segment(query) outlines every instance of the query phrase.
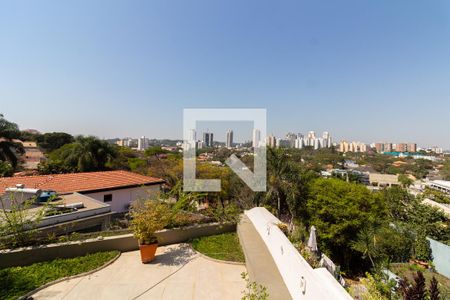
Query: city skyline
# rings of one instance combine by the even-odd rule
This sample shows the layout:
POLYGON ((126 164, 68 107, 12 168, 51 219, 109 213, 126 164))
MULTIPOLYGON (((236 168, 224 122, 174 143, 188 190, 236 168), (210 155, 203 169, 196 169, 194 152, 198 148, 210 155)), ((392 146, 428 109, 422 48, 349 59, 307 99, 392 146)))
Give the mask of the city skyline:
POLYGON ((439 145, 450 150, 450 133, 444 130, 450 126, 447 116, 450 107, 448 81, 450 77, 450 38, 450 4, 444 1, 430 3, 382 1, 370 3, 319 3, 315 1, 287 2, 281 5, 256 1, 192 2, 176 1, 170 5, 163 1, 124 3, 119 1, 77 2, 66 4, 43 1, 36 3, 9 2, 0 4, 0 37, 2 41, 0 52, 0 95, 1 113, 24 128, 34 128, 44 132, 59 131, 109 138, 128 136, 179 139, 182 135, 182 112, 184 108, 267 108, 268 132, 280 137, 295 128, 315 128, 319 132, 329 130, 335 133, 336 140, 387 141, 413 141, 424 146, 439 145))

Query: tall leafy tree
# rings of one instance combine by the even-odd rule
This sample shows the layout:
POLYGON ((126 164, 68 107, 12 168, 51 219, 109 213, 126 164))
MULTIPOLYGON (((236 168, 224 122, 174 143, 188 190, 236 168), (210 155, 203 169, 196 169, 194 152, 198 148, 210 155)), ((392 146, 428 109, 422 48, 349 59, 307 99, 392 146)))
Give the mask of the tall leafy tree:
POLYGON ((47 152, 51 152, 58 149, 67 144, 73 143, 75 139, 74 138, 73 136, 67 133, 61 132, 53 132, 51 133, 46 133, 37 137, 37 141, 40 148, 47 152))
MULTIPOLYGON (((365 186, 336 179, 325 179, 321 178, 313 181, 310 188, 307 206, 309 218, 309 225, 314 225, 317 229, 319 243, 323 251, 331 254, 333 259, 348 269, 353 265, 357 267, 360 254, 352 248, 352 242, 356 240, 359 232, 364 228, 379 225, 386 215, 384 204, 379 194, 375 194, 369 191, 365 186)), ((372 251, 370 239, 371 235, 369 231, 364 238, 360 237, 364 242, 362 246, 358 245, 357 247, 361 252, 372 251)))
POLYGON ((48 161, 40 165, 39 170, 44 173, 84 172, 107 170, 110 169, 111 162, 117 155, 117 147, 108 143, 108 142, 89 136, 91 137, 77 137, 74 143, 67 144, 56 150, 50 153, 48 161))
POLYGON ((288 152, 284 149, 280 149, 268 148, 267 157, 267 192, 265 193, 264 200, 265 204, 275 206, 279 217, 283 214, 287 214, 292 222, 294 218, 298 216, 305 205, 304 198, 306 194, 305 189, 306 183, 305 181, 307 176, 303 177, 302 170, 296 165, 292 161, 288 152))
POLYGON ((9 162, 14 169, 18 163, 18 156, 24 152, 23 148, 21 144, 13 141, 13 139, 16 139, 20 137, 20 132, 17 124, 10 122, 4 118, 5 117, 0 113, 0 160, 9 162))

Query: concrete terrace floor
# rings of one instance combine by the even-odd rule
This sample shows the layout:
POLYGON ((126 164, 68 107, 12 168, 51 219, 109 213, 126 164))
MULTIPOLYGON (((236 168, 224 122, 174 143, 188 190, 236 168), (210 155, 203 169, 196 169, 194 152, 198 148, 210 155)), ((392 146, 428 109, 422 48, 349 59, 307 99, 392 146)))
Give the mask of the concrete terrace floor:
POLYGON ((92 274, 58 283, 42 290, 33 295, 33 299, 93 299, 97 300, 104 299, 241 299, 241 292, 245 287, 245 283, 241 278, 241 273, 246 271, 245 266, 216 262, 200 256, 186 244, 179 244, 158 248, 155 260, 149 264, 141 264, 139 251, 127 252, 122 254, 114 263, 99 271, 92 274))

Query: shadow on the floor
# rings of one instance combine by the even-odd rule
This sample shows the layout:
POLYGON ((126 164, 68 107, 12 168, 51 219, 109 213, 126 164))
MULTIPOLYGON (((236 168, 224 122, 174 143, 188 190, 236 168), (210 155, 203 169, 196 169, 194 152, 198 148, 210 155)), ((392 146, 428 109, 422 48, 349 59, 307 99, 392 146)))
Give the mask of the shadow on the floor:
POLYGON ((196 256, 196 254, 188 244, 181 244, 175 247, 170 247, 166 249, 163 253, 159 254, 155 257, 154 264, 158 264, 166 266, 180 266, 186 264, 196 256))

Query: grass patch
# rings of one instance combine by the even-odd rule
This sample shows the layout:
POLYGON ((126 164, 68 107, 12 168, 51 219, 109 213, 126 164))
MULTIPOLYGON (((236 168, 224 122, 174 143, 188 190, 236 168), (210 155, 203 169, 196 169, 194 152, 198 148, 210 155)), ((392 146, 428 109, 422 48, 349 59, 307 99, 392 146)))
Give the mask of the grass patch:
POLYGON ((212 258, 226 261, 241 262, 245 262, 244 256, 238 237, 236 233, 225 233, 223 234, 198 238, 191 241, 191 243, 194 249, 203 254, 212 258))
POLYGON ((63 277, 71 276, 83 273, 98 268, 116 256, 120 252, 116 251, 111 251, 107 252, 100 252, 79 257, 67 259, 57 259, 47 262, 36 263, 28 266, 20 267, 12 267, 0 270, 0 299, 16 299, 37 288, 45 284, 63 277))
POLYGON ((394 273, 402 278, 406 278, 410 283, 413 282, 413 276, 420 270, 423 274, 426 280, 426 285, 428 289, 431 280, 433 276, 434 276, 438 282, 438 286, 440 291, 441 299, 450 299, 450 279, 440 274, 426 269, 420 266, 406 263, 394 263, 390 265, 390 270, 394 273))

